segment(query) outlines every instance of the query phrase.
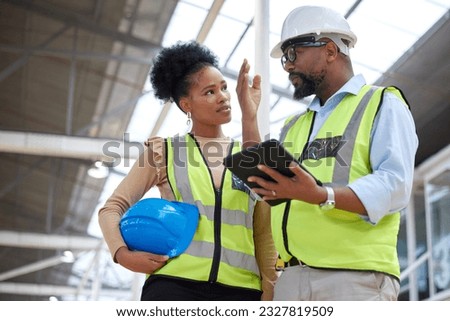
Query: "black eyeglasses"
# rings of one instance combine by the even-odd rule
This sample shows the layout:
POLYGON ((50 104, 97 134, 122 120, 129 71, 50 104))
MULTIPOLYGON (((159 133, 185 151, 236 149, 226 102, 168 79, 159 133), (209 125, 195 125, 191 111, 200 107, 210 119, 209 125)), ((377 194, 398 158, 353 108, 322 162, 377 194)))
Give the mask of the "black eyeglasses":
POLYGON ((288 61, 292 63, 295 62, 296 58, 296 48, 299 47, 319 47, 323 46, 327 44, 327 42, 321 41, 314 41, 310 42, 302 42, 293 44, 288 47, 286 53, 283 54, 281 58, 281 63, 283 67, 283 69, 288 61))
POLYGON ((296 61, 296 47, 318 47, 323 46, 327 44, 327 42, 321 41, 316 41, 315 36, 303 36, 301 37, 293 38, 286 41, 282 44, 281 48, 282 52, 287 52, 282 55, 281 62, 283 69, 288 61, 292 63, 296 61))

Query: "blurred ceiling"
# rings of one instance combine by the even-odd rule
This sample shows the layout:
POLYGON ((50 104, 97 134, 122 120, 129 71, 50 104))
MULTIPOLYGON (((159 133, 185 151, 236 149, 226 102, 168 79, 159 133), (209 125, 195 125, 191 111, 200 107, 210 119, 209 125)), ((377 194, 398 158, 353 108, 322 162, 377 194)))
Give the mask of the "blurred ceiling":
MULTIPOLYGON (((102 240, 89 235, 88 228, 104 186, 105 178, 93 178, 87 174, 95 161, 105 160, 104 144, 122 144, 124 150, 117 153, 134 152, 135 143, 127 141, 124 135, 137 101, 146 93, 143 89, 152 59, 161 47, 164 35, 178 2, 174 0, 76 0, 2 0, 0 4, 0 260, 0 300, 47 300, 51 297, 86 300, 105 298, 129 300, 134 298, 129 288, 140 281, 123 278, 112 262, 105 265, 100 263, 100 255, 108 255, 102 240), (84 270, 77 267, 76 262, 82 259, 86 260, 84 270)), ((375 83, 394 85, 402 88, 411 105, 421 143, 417 156, 417 165, 449 144, 450 130, 450 72, 449 11, 375 83)), ((213 22, 222 1, 214 1, 203 25, 213 22)), ((161 123, 157 121, 148 132, 154 132, 161 123)))
POLYGON ((96 160, 101 159, 103 142, 121 140, 134 109, 136 102, 142 94, 152 58, 160 47, 161 41, 177 2, 164 0, 140 1, 117 0, 113 1, 88 0, 18 1, 0 1, 0 125, 2 143, 14 148, 6 153, 3 145, 0 156, 0 224, 0 300, 47 300, 50 295, 66 295, 81 298, 85 297, 84 288, 91 289, 99 276, 96 272, 74 271, 64 251, 71 250, 75 258, 90 251, 95 255, 95 250, 103 245, 103 241, 87 236, 87 229, 103 188, 104 180, 91 177, 86 173, 96 160))

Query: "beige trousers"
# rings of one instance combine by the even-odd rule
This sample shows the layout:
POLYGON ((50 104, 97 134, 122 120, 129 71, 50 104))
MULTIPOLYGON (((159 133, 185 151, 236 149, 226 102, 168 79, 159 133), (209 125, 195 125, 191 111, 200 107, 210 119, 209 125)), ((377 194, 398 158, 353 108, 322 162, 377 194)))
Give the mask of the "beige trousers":
POLYGON ((287 268, 282 272, 275 285, 274 294, 274 300, 279 301, 396 301, 399 293, 400 286, 398 280, 383 273, 373 272, 317 269, 302 265, 287 268))

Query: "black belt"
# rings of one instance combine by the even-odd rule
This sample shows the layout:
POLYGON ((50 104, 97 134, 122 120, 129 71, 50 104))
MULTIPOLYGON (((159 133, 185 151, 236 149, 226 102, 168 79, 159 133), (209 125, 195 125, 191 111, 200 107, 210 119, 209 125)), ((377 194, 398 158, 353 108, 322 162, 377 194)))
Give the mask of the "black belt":
POLYGON ((293 257, 288 261, 290 262, 287 262, 285 266, 288 267, 296 266, 300 265, 304 265, 303 262, 299 261, 297 258, 293 257))
POLYGON ((288 261, 290 262, 287 262, 285 266, 287 267, 298 266, 298 265, 302 266, 306 266, 306 265, 303 261, 296 259, 298 258, 293 257, 288 261))
POLYGON ((302 266, 306 265, 305 263, 298 259, 294 257, 293 257, 287 262, 285 262, 280 259, 282 258, 278 258, 276 266, 276 270, 279 271, 281 271, 285 269, 283 268, 297 266, 301 265, 302 266))

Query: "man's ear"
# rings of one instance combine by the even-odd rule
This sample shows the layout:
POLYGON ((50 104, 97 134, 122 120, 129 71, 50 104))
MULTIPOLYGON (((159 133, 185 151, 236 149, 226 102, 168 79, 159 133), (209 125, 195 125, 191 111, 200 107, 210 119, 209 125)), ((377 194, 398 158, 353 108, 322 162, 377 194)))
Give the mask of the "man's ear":
POLYGON ((339 50, 337 46, 334 42, 330 41, 329 41, 326 46, 325 48, 327 56, 328 56, 335 59, 339 53, 339 50))

